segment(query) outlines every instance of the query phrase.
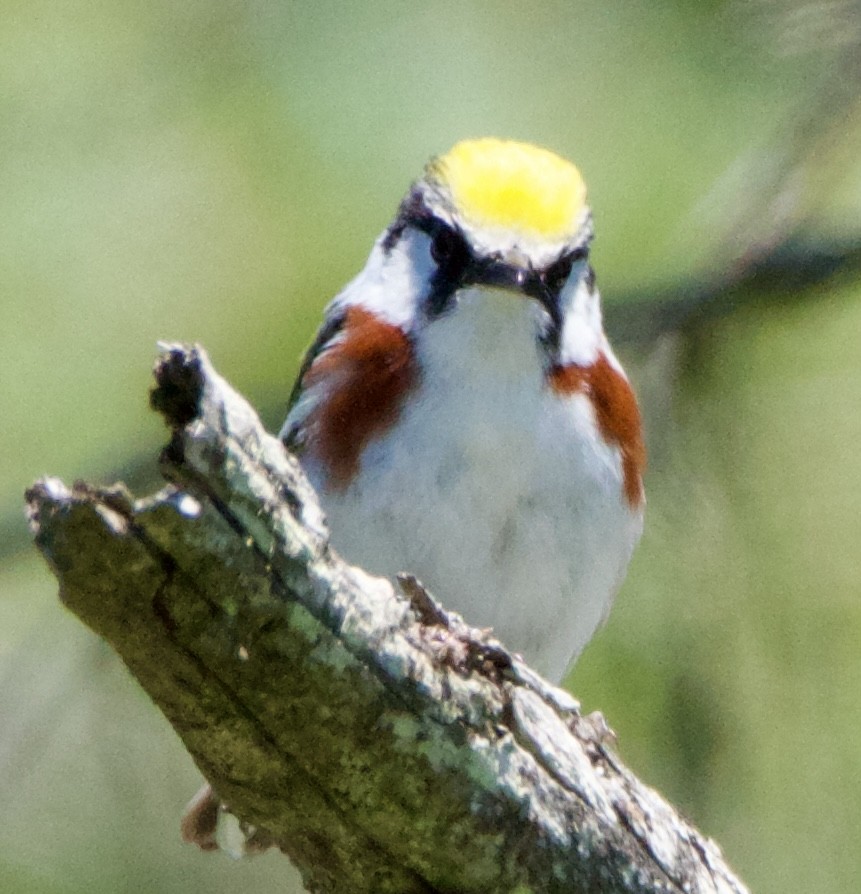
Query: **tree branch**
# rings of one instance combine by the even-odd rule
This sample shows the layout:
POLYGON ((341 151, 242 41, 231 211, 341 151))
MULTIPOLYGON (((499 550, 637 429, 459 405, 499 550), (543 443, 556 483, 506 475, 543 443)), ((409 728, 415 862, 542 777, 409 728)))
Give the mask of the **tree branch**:
POLYGON ((718 850, 622 765, 595 718, 583 717, 571 696, 545 683, 495 641, 442 610, 413 579, 396 592, 391 584, 347 565, 328 546, 325 524, 311 489, 279 441, 265 433, 251 408, 215 373, 202 349, 168 346, 158 361, 153 402, 175 430, 161 460, 170 485, 152 497, 135 501, 123 486, 99 488, 44 479, 28 492, 29 513, 37 544, 57 576, 64 605, 112 645, 172 724, 202 771, 232 813, 289 854, 312 892, 745 892, 718 850))
POLYGON ((636 292, 614 294, 615 300, 605 307, 606 326, 614 345, 649 347, 664 335, 683 331, 690 332, 727 316, 746 305, 770 305, 783 306, 809 299, 811 290, 839 279, 847 280, 861 272, 861 240, 823 242, 803 233, 792 232, 773 241, 754 244, 745 255, 710 277, 670 283, 664 288, 640 288, 636 292))

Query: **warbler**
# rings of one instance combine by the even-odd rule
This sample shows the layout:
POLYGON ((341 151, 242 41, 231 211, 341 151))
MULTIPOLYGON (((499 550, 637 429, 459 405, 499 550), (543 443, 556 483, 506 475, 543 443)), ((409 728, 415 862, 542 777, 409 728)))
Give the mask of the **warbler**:
POLYGON ((520 142, 487 138, 463 141, 430 162, 404 198, 393 221, 377 240, 364 269, 329 304, 321 327, 302 364, 281 436, 316 488, 330 525, 332 544, 346 560, 380 576, 411 572, 448 608, 459 611, 470 625, 488 628, 546 677, 558 681, 607 615, 643 529, 645 450, 639 410, 632 388, 603 331, 600 297, 588 255, 594 227, 579 169, 548 150, 520 142))

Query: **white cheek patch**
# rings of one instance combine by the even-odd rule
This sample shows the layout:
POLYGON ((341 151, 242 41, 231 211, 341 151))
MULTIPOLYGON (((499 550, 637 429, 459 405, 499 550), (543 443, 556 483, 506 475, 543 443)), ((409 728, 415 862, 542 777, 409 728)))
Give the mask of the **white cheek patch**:
POLYGON ((572 363, 582 366, 590 365, 596 361, 605 343, 603 332, 599 295, 597 289, 590 291, 587 281, 586 264, 576 264, 560 296, 563 309, 563 323, 560 341, 560 362, 564 365, 572 363))
POLYGON ((408 229, 388 251, 383 246, 385 233, 378 239, 364 269, 343 291, 335 300, 334 304, 338 306, 360 305, 389 323, 408 330, 417 316, 419 303, 426 292, 435 267, 430 255, 430 238, 424 233, 408 229))

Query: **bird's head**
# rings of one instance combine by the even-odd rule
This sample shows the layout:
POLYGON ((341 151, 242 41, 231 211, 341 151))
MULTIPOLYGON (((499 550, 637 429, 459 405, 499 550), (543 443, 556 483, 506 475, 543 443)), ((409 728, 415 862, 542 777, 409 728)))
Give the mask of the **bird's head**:
POLYGON ((487 138, 460 142, 447 153, 431 160, 402 202, 395 220, 379 239, 366 268, 344 295, 346 305, 354 299, 373 313, 412 334, 455 311, 465 297, 495 293, 497 302, 513 295, 529 301, 538 339, 550 363, 591 363, 603 345, 600 305, 588 256, 593 227, 584 182, 577 167, 547 150, 519 142, 487 138))

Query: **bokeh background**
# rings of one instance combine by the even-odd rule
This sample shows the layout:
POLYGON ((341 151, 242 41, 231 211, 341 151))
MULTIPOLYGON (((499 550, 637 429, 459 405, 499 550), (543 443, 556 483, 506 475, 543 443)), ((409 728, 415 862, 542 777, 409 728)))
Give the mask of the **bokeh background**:
POLYGON ((598 233, 594 256, 611 330, 644 402, 651 456, 646 533, 610 622, 586 652, 568 682, 588 708, 604 710, 629 764, 720 842, 729 860, 760 894, 856 893, 861 887, 861 279, 860 3, 769 0, 690 2, 438 2, 294 3, 271 0, 3 0, 0 26, 0 890, 23 893, 298 891, 297 878, 275 854, 245 864, 200 854, 178 842, 178 816, 199 778, 178 740, 109 651, 58 606, 55 583, 29 543, 21 510, 23 489, 39 474, 130 481, 141 493, 157 484, 155 458, 165 434, 146 404, 156 340, 200 340, 223 373, 252 399, 271 428, 279 426, 302 346, 310 340, 324 303, 354 274, 425 159, 465 136, 500 135, 542 143, 579 162, 589 184, 598 233))

